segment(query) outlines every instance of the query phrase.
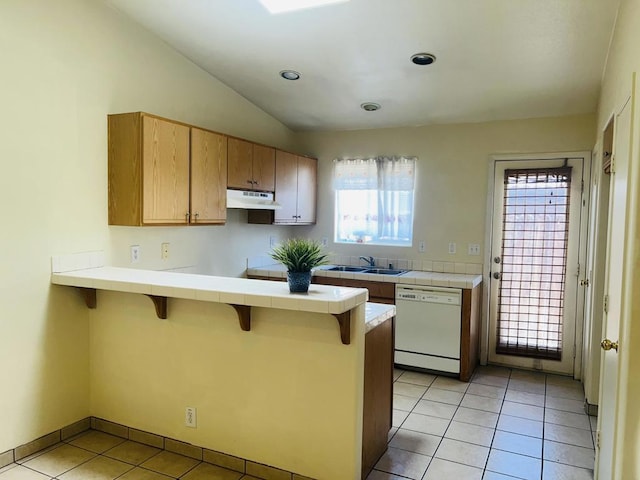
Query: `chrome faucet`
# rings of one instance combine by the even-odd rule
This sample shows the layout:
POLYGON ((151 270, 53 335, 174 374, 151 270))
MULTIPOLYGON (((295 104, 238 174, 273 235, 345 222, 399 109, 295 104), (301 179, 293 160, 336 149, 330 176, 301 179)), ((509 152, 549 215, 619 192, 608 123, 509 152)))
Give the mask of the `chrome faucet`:
POLYGON ((375 267, 375 261, 374 257, 370 256, 369 257, 361 256, 360 255, 359 259, 363 260, 368 263, 369 266, 371 267, 375 267))

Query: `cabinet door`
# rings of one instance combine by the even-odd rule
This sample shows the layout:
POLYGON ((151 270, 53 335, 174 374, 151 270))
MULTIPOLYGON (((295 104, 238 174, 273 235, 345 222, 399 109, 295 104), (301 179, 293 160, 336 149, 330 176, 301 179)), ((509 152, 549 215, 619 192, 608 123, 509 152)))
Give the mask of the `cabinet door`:
POLYGON ((362 471, 362 479, 366 478, 368 474, 387 448, 388 435, 392 426, 393 404, 394 319, 389 319, 368 332, 365 337, 364 386, 363 397, 362 471))
POLYGON ((296 223, 297 217, 297 187, 298 159, 296 155, 278 150, 276 152, 276 170, 275 193, 275 200, 282 205, 282 208, 274 211, 274 223, 296 223))
POLYGON ((191 128, 191 214, 190 219, 191 223, 224 223, 226 219, 227 136, 199 129, 191 128))
POLYGON ((260 191, 264 191, 273 192, 275 187, 275 148, 254 144, 253 147, 253 189, 260 191))
POLYGON ((186 223, 189 209, 189 127, 153 117, 143 116, 143 224, 177 224, 186 223))
POLYGON ((253 143, 235 138, 228 138, 228 167, 227 186, 231 188, 246 189, 253 189, 253 175, 252 171, 253 143))
POLYGON ((316 201, 317 179, 317 160, 305 157, 298 157, 297 212, 297 223, 316 223, 316 201))

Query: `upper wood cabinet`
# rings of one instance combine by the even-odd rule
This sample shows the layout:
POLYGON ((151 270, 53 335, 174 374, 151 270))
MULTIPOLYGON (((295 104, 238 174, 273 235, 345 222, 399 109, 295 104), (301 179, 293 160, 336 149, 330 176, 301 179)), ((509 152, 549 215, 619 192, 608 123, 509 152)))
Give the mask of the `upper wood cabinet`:
POLYGON ((247 190, 268 191, 274 191, 275 179, 275 149, 271 147, 256 144, 236 138, 230 137, 228 140, 228 168, 227 187, 247 190))
POLYGON ((231 188, 246 189, 252 189, 253 185, 252 167, 253 157, 253 143, 235 138, 228 138, 228 161, 227 186, 231 188))
POLYGON ((191 149, 190 126, 144 113, 138 112, 108 116, 109 200, 109 225, 163 225, 197 223, 224 223, 226 216, 226 175, 220 176, 222 170, 226 171, 226 146, 223 136, 195 128, 193 159, 191 149), (192 160, 194 172, 190 176, 190 164, 192 160), (193 190, 190 189, 190 178, 193 190))
POLYGON ((298 156, 298 170, 297 201, 297 223, 316 223, 317 181, 317 160, 313 158, 298 156))
POLYGON ((275 200, 282 205, 282 209, 274 211, 274 223, 283 224, 311 224, 316 222, 317 160, 300 156, 287 152, 276 150, 276 167, 275 200))
POLYGON ((191 181, 190 190, 191 212, 190 219, 191 223, 204 223, 209 224, 226 222, 226 189, 227 167, 227 136, 196 128, 191 128, 191 181))
POLYGON ((275 188, 275 148, 257 144, 253 144, 253 170, 254 190, 273 192, 275 188))

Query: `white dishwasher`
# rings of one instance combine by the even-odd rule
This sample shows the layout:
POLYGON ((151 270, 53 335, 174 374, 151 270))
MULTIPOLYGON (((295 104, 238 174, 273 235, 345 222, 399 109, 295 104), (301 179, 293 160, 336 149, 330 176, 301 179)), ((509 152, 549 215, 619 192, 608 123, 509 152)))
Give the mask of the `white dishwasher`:
POLYGON ((461 299, 462 293, 460 289, 452 288, 397 284, 396 293, 395 364, 454 373, 460 373, 461 309, 461 299))

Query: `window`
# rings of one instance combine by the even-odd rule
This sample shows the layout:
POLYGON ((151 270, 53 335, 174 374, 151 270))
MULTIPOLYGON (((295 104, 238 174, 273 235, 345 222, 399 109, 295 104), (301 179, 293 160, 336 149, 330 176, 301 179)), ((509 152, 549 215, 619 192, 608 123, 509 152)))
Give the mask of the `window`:
POLYGON ((377 157, 364 159, 335 159, 334 164, 335 215, 335 243, 361 243, 377 245, 412 246, 412 240, 414 200, 415 157, 377 157))

